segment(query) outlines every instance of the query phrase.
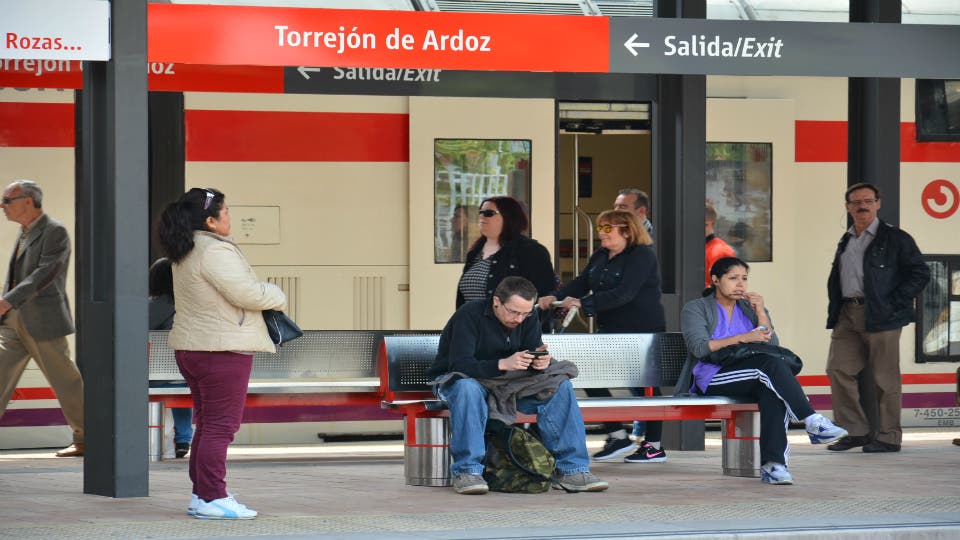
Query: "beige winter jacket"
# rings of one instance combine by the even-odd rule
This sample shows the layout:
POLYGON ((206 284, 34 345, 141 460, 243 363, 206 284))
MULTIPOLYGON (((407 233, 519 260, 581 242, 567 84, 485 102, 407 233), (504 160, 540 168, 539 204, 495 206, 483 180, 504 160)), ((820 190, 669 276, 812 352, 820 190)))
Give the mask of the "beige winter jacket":
POLYGON ((275 352, 275 347, 269 338, 262 314, 265 309, 285 309, 286 301, 283 291, 275 285, 260 281, 238 247, 230 240, 211 232, 195 231, 194 238, 195 246, 184 259, 172 267, 176 313, 168 341, 170 347, 176 350, 258 352, 275 352))

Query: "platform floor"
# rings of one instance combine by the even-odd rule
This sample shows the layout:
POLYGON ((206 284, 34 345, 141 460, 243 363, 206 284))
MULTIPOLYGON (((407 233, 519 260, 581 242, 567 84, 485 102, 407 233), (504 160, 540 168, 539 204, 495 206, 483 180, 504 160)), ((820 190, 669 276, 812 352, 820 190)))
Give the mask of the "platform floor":
MULTIPOLYGON (((907 430, 903 451, 895 454, 834 453, 808 443, 802 431, 791 430, 793 486, 768 486, 757 480, 721 476, 718 433, 710 431, 704 452, 670 452, 668 462, 660 464, 600 463, 592 471, 612 484, 609 492, 572 494, 555 491, 539 495, 488 494, 481 496, 456 495, 450 488, 411 487, 403 484, 402 445, 399 441, 367 443, 330 443, 296 447, 231 446, 228 470, 229 490, 261 515, 255 520, 235 522, 198 520, 184 514, 190 492, 186 460, 165 461, 150 465, 150 497, 118 499, 82 494, 82 459, 54 458, 50 451, 0 451, 0 539, 233 538, 441 539, 626 538, 783 538, 960 539, 960 447, 950 443, 960 432, 955 428, 941 430, 907 430)), ((589 436, 591 451, 601 447, 601 437, 589 436)))

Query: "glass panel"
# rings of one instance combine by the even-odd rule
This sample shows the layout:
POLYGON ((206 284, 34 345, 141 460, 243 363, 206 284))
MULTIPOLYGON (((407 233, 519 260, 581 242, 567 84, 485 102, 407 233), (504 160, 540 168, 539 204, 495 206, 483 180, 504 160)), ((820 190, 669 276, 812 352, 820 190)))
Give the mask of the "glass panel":
POLYGON ((772 178, 772 143, 707 143, 706 190, 707 202, 713 206, 718 215, 714 233, 733 247, 739 257, 749 262, 772 261, 771 210, 772 178))
MULTIPOLYGON (((923 354, 931 356, 943 356, 947 354, 948 350, 950 331, 950 322, 948 318, 948 309, 953 310, 949 302, 948 274, 946 262, 938 261, 926 261, 931 273, 931 278, 922 295, 921 310, 921 327, 925 332, 923 339, 923 354)), ((956 314, 949 314, 952 319, 956 314)), ((956 326, 960 329, 960 323, 956 326)))
POLYGON ((960 302, 954 300, 950 305, 949 342, 950 340, 949 351, 949 355, 956 355, 960 354, 960 302))
POLYGON ((951 293, 953 295, 960 295, 960 270, 954 270, 952 273, 952 277, 951 284, 952 282, 951 293))
POLYGON ((492 196, 511 196, 519 201, 529 213, 530 203, 529 199, 531 176, 531 140, 435 139, 435 263, 458 263, 464 261, 464 256, 479 235, 477 212, 482 201, 492 196))

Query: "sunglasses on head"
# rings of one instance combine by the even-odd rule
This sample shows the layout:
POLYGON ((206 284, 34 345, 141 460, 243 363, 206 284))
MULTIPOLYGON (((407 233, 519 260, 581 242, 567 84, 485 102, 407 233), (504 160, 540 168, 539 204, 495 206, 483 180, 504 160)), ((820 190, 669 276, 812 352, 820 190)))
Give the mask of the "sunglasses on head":
POLYGON ((496 210, 487 209, 485 210, 480 210, 478 213, 479 215, 484 217, 489 218, 493 217, 495 215, 500 214, 500 211, 496 210))
POLYGON ((620 224, 612 225, 606 224, 604 225, 597 225, 595 228, 598 233, 600 232, 609 233, 614 229, 612 228, 617 228, 626 227, 626 225, 620 224))
POLYGON ((210 206, 215 196, 215 195, 211 190, 204 189, 206 196, 203 206, 203 210, 207 210, 210 206))

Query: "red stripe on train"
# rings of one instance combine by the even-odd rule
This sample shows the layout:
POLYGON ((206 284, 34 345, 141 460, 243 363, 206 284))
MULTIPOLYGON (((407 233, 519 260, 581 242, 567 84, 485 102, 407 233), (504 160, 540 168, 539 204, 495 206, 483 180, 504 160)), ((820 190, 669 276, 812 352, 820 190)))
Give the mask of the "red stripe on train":
MULTIPOLYGON (((848 140, 848 123, 844 121, 816 121, 798 120, 795 124, 795 162, 847 162, 848 140)), ((916 142, 916 124, 911 122, 903 122, 900 127, 900 161, 905 163, 910 162, 960 162, 960 142, 916 142)))
MULTIPOLYGON (((957 375, 954 373, 920 373, 916 374, 901 374, 902 384, 953 384, 957 382, 957 375)), ((797 377, 802 386, 808 387, 813 386, 830 386, 829 378, 825 375, 801 375, 797 377)))
POLYGON ((186 110, 185 114, 186 132, 186 161, 268 162, 407 162, 409 154, 408 136, 409 124, 408 114, 266 111, 186 110))
POLYGON ((74 108, 73 103, 39 103, 17 102, 0 102, 0 147, 73 147, 75 139, 74 108))

